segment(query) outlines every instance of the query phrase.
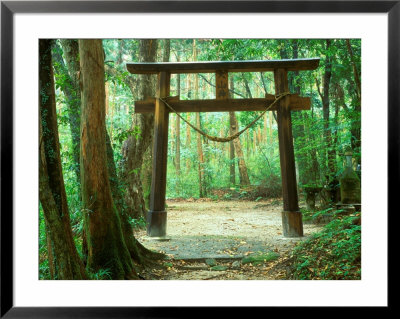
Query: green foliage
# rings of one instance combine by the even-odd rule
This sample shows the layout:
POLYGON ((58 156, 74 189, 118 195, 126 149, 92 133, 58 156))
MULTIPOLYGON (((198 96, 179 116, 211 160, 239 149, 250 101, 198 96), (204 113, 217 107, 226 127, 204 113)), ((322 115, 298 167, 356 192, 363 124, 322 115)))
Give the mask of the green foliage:
POLYGON ((341 279, 354 280, 361 279, 361 227, 358 222, 360 217, 358 213, 343 217, 338 217, 325 226, 323 231, 314 235, 309 239, 299 244, 295 249, 292 256, 294 261, 291 269, 290 278, 298 280, 311 279, 319 279, 323 280, 330 279, 336 280, 341 279))
POLYGON ((39 263, 39 280, 49 280, 51 279, 50 275, 50 271, 48 259, 46 259, 39 263))
POLYGON ((135 229, 142 229, 146 227, 146 220, 142 217, 138 218, 140 219, 131 218, 130 217, 128 221, 129 223, 135 229))
POLYGON ((301 210, 303 218, 303 221, 310 221, 316 223, 320 223, 322 219, 322 221, 328 220, 330 221, 340 215, 343 211, 344 210, 337 210, 331 207, 327 207, 327 208, 321 210, 315 211, 310 211, 306 209, 301 210))
POLYGON ((89 278, 92 280, 110 280, 112 279, 111 275, 111 271, 108 269, 100 269, 96 272, 88 272, 89 278))
POLYGON ((140 133, 140 129, 137 127, 135 127, 131 130, 124 130, 121 128, 119 128, 115 129, 114 137, 114 141, 120 143, 118 144, 122 144, 128 137, 132 136, 138 139, 140 133))
POLYGON ((45 222, 42 207, 40 203, 39 208, 39 279, 42 280, 47 280, 51 279, 50 277, 50 273, 47 250, 47 244, 46 231, 45 222))

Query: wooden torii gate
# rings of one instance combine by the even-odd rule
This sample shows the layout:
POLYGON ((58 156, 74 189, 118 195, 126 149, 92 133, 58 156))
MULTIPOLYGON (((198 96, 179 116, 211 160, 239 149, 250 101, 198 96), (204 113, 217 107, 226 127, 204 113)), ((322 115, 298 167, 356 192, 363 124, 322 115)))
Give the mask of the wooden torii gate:
MULTIPOLYGON (((147 234, 151 237, 162 237, 166 235, 167 213, 165 209, 167 158, 169 108, 160 98, 167 102, 178 112, 210 112, 245 111, 264 111, 275 99, 275 95, 268 95, 264 98, 242 99, 229 99, 228 72, 274 72, 275 88, 275 94, 278 95, 289 91, 288 80, 288 71, 315 70, 319 64, 319 58, 307 59, 250 61, 204 62, 127 63, 127 68, 130 73, 137 74, 158 74, 157 97, 135 102, 135 113, 155 113, 154 128, 153 163, 150 203, 150 209, 147 215, 147 234), (179 97, 170 97, 170 75, 179 73, 215 73, 216 82, 216 99, 200 100, 179 100, 179 97)), ((295 94, 285 96, 268 110, 277 110, 277 116, 282 184, 283 200, 283 209, 282 214, 283 234, 287 237, 296 237, 303 236, 302 214, 299 210, 295 168, 291 116, 291 111, 300 110, 309 110, 311 105, 310 98, 302 97, 295 94)))

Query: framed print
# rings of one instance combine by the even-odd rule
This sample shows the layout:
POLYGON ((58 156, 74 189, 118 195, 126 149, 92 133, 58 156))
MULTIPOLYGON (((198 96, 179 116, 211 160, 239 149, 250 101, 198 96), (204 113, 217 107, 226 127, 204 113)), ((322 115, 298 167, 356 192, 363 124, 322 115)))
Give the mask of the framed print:
POLYGON ((211 312, 222 316, 227 307, 236 307, 243 316, 254 307, 289 307, 299 312, 309 307, 389 307, 388 238, 389 213, 393 205, 398 180, 400 13, 400 1, 1 1, 1 317, 10 318, 100 318, 171 317, 190 316, 194 311, 206 316, 211 312), (304 255, 279 255, 272 247, 292 247, 315 233, 307 220, 325 220, 318 230, 326 224, 345 230, 339 244, 327 237, 319 237, 318 255, 327 242, 341 252, 328 263, 328 257, 309 259, 304 255), (140 251, 137 256, 156 256, 155 250, 165 252, 171 259, 159 261, 161 270, 139 271, 132 261, 132 251, 140 251), (151 168, 146 172, 125 163, 132 143, 144 140, 153 151, 137 160, 151 168), (54 244, 57 229, 67 227, 63 239, 74 257, 64 264, 54 244), (247 204, 255 221, 260 211, 273 206, 279 222, 261 219, 253 225, 251 217, 236 213, 247 204), (167 219, 184 235, 197 225, 204 234, 176 241, 175 233, 166 232, 167 219), (247 224, 258 246, 236 228, 235 223, 247 224), (139 207, 144 216, 125 215, 109 211, 129 211, 128 205, 139 207), (139 205, 124 198, 130 190, 142 193, 139 205), (135 111, 151 121, 131 126, 135 111), (213 226, 225 230, 225 240, 206 230, 213 226), (351 191, 344 190, 346 172, 354 177, 351 191), (178 250, 193 245, 204 255, 188 250, 178 259, 178 250), (134 229, 137 240, 128 243, 126 235, 134 229), (182 276, 183 271, 198 271, 199 277, 182 276), (298 263, 296 276, 288 268, 295 259, 298 263), (210 215, 202 221, 195 216, 200 210, 210 215), (112 184, 123 174, 128 184, 112 184), (149 93, 142 87, 152 82, 155 89, 149 93), (271 238, 259 231, 270 225, 271 238), (107 207, 97 206, 105 197, 110 199, 107 207), (272 269, 280 275, 263 280, 272 269), (58 220, 60 226, 51 228, 48 220, 58 220), (336 257, 340 255, 344 263, 335 268, 336 257), (247 170, 243 157, 250 162, 254 170, 247 170), (133 178, 142 179, 137 188, 133 178), (225 118, 216 111, 232 114, 225 118), (98 136, 108 137, 97 144, 98 136), (159 52, 151 45, 159 42, 159 52), (128 262, 118 260, 125 254, 128 262), (347 262, 356 259, 358 266, 347 262), (270 173, 263 181, 265 169, 270 173), (361 228, 361 197, 363 210, 361 228))

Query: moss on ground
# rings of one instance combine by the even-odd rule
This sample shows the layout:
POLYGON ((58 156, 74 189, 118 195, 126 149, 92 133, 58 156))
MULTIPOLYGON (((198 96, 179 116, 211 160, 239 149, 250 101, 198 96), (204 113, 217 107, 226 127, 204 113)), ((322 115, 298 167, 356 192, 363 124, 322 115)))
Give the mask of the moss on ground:
POLYGON ((246 264, 250 263, 255 264, 260 264, 266 262, 272 261, 278 259, 279 255, 279 254, 274 252, 270 252, 266 254, 251 255, 243 258, 242 260, 242 264, 246 264))

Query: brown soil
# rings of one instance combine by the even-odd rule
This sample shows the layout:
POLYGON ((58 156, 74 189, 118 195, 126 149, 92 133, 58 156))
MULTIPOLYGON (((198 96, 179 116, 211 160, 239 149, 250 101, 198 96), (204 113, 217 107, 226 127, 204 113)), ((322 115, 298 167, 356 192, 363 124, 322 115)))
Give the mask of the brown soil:
POLYGON ((321 226, 309 224, 304 224, 304 237, 298 238, 285 238, 282 234, 281 216, 282 204, 281 200, 253 201, 169 200, 167 204, 168 215, 167 228, 167 239, 159 240, 147 237, 144 230, 138 231, 135 235, 147 248, 165 252, 169 258, 164 263, 164 267, 147 270, 143 275, 146 279, 185 280, 248 280, 252 279, 263 280, 285 279, 289 253, 298 242, 308 238, 311 234, 320 230, 321 226), (242 263, 243 257, 265 255, 273 252, 280 255, 277 260, 258 263, 242 263), (214 263, 218 266, 225 266, 216 270, 208 265, 214 263))

